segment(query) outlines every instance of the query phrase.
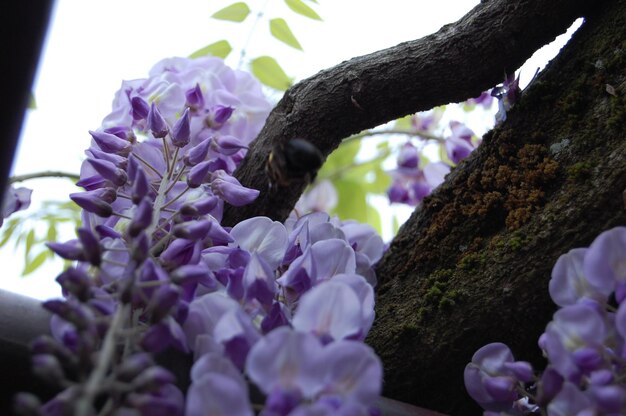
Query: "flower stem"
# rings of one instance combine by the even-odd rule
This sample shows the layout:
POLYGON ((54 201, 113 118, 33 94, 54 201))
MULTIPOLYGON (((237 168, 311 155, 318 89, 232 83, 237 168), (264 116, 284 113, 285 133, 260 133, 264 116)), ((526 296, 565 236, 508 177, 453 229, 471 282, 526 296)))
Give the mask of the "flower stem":
POLYGON ((75 182, 80 179, 80 175, 72 173, 60 171, 42 171, 28 174, 20 175, 13 176, 8 179, 10 185, 11 184, 28 180, 49 177, 61 177, 69 179, 75 182))
POLYGON ((93 414, 93 402, 105 378, 110 367, 115 354, 117 333, 121 329, 120 327, 126 319, 130 308, 130 304, 122 304, 116 311, 109 327, 95 368, 91 373, 85 385, 83 393, 78 400, 76 407, 76 416, 88 416, 93 414))

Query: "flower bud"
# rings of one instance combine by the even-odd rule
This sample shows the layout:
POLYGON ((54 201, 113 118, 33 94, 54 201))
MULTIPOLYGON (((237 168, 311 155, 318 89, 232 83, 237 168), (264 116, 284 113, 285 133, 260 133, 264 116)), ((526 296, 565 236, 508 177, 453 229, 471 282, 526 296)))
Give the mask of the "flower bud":
POLYGON ((139 235, 134 238, 133 241, 131 253, 133 260, 140 264, 147 259, 149 255, 150 245, 150 240, 145 232, 140 232, 139 235))
POLYGON ((217 129, 221 128, 228 120, 231 116, 234 110, 234 108, 227 106, 217 105, 212 107, 209 114, 205 120, 206 125, 210 128, 217 129))
POLYGON ((147 228, 151 224, 152 220, 152 212, 153 214, 152 204, 150 200, 145 197, 138 205, 133 217, 128 227, 128 232, 131 237, 135 237, 139 235, 139 233, 147 228))
POLYGON ((143 169, 139 166, 137 166, 133 180, 131 191, 131 199, 133 203, 137 204, 147 195, 150 190, 150 185, 146 175, 143 169))
POLYGON ((79 304, 74 302, 55 299, 43 302, 42 305, 45 309, 65 320, 75 325, 78 330, 82 330, 85 329, 93 323, 93 315, 88 308, 79 304))
POLYGON ((175 383, 175 377, 171 372, 160 366, 152 366, 146 369, 133 380, 133 388, 140 391, 153 391, 167 384, 175 383))
POLYGON ((119 168, 112 162, 106 160, 100 159, 86 159, 94 168, 104 179, 108 180, 117 186, 123 186, 127 180, 127 176, 125 171, 119 168))
POLYGON ((15 395, 14 400, 14 407, 13 407, 15 414, 23 416, 40 416, 41 414, 40 408, 41 404, 40 400, 33 394, 24 392, 20 392, 15 395))
POLYGON ((168 126, 166 121, 161 114, 158 109, 154 102, 152 102, 148 116, 148 127, 152 133, 155 138, 163 138, 167 135, 168 131, 168 126))
POLYGON ((170 311, 177 303, 180 297, 180 292, 179 288, 171 284, 167 284, 158 288, 151 301, 149 308, 152 313, 150 318, 153 324, 154 323, 161 321, 164 317, 168 315, 170 311))
POLYGON ((77 231, 78 236, 82 246, 85 257, 85 259, 95 266, 99 266, 101 261, 101 250, 100 243, 98 239, 90 229, 80 227, 77 231))
POLYGON ((116 191, 111 188, 99 188, 89 191, 74 193, 70 194, 70 199, 86 211, 93 213, 101 217, 108 217, 112 215, 113 209, 110 203, 116 199, 117 195, 116 191))
POLYGON ((53 355, 49 354, 36 354, 32 356, 33 372, 42 379, 52 384, 59 385, 65 380, 65 374, 61 365, 57 358, 53 355))
POLYGON ((184 157, 184 163, 188 166, 193 166, 205 160, 207 156, 210 145, 213 139, 210 137, 205 139, 187 151, 186 155, 184 157))
POLYGON ((133 120, 142 120, 147 118, 150 108, 145 100, 138 96, 136 96, 131 99, 132 114, 133 120))
POLYGON ((174 227, 173 232, 174 236, 181 238, 192 240, 200 240, 204 239, 211 228, 213 222, 209 220, 196 220, 178 224, 174 227))
POLYGON ((213 193, 230 204, 237 207, 245 205, 250 203, 256 199, 260 192, 257 190, 244 187, 237 179, 229 175, 224 170, 219 170, 214 172, 213 171, 211 186, 213 193))
POLYGON ((218 204, 219 200, 216 196, 210 196, 205 198, 204 198, 193 201, 194 202, 184 204, 181 208, 180 211, 182 215, 196 216, 201 215, 205 215, 212 211, 218 204))
POLYGON ((116 372, 117 379, 124 382, 130 382, 142 372, 148 368, 154 365, 154 361, 149 353, 136 353, 129 356, 117 367, 116 372))
POLYGON ((203 161, 196 165, 191 168, 187 176, 187 183, 190 188, 196 188, 203 184, 212 166, 212 161, 203 161))
POLYGON ((193 110, 197 110, 204 107, 204 100, 202 92, 198 83, 196 83, 195 87, 185 92, 186 100, 186 105, 193 110))
POLYGON ((70 267, 60 274, 55 280, 60 284, 64 291, 73 295, 82 302, 84 302, 88 300, 90 296, 90 288, 92 284, 90 277, 82 270, 74 267, 70 267))
POLYGON ((83 247, 77 239, 73 239, 68 241, 64 243, 54 242, 45 242, 46 246, 56 254, 65 259, 70 260, 85 261, 86 257, 84 252, 83 247))
POLYGON ((223 136, 215 137, 214 142, 217 147, 219 152, 225 155, 232 155, 238 152, 239 150, 249 148, 247 146, 234 136, 227 135, 223 136))
POLYGON ((189 108, 186 108, 183 114, 179 120, 173 126, 171 138, 173 145, 180 148, 185 146, 189 143, 190 139, 190 127, 189 112, 189 108))
POLYGON ((207 266, 202 261, 198 264, 194 265, 182 265, 171 273, 171 279, 174 284, 185 285, 194 283, 198 283, 210 289, 218 288, 216 282, 207 266))
POLYGON ((93 131, 88 131, 94 140, 101 150, 107 153, 112 153, 124 156, 128 155, 132 149, 132 145, 129 141, 122 139, 115 135, 110 133, 93 131))

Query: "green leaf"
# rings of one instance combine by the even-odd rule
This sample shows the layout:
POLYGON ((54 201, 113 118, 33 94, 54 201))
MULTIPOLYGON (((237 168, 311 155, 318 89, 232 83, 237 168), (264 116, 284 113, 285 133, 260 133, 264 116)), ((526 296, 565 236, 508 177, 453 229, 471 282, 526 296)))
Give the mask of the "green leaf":
POLYGON ((405 130, 410 131, 413 129, 412 120, 413 115, 408 115, 406 116, 396 120, 395 123, 395 129, 398 130, 405 130))
POLYGON ((303 50, 300 44, 293 34, 285 20, 281 18, 270 19, 270 32, 275 38, 296 49, 303 50))
POLYGON ((40 252, 36 257, 31 260, 33 261, 27 261, 27 262, 21 276, 25 276, 33 272, 41 266, 45 261, 48 255, 48 250, 43 250, 45 251, 40 252))
POLYGON ((251 70, 254 76, 263 84, 272 88, 283 91, 287 89, 291 86, 291 79, 286 74, 282 68, 274 58, 267 56, 261 56, 251 61, 251 70))
POLYGON ((366 206, 366 193, 359 182, 351 180, 339 179, 333 183, 339 196, 338 205, 334 208, 334 213, 344 220, 352 219, 361 222, 367 222, 368 215, 365 208, 366 206))
POLYGON ((373 205, 368 204, 366 208, 367 218, 367 223, 373 227, 378 233, 380 236, 382 233, 382 225, 381 218, 380 214, 377 209, 372 206, 373 205))
POLYGON ((46 237, 46 241, 55 242, 57 238, 57 234, 56 223, 54 222, 50 222, 46 237))
POLYGON ((248 5, 244 2, 238 2, 230 5, 214 13, 211 17, 220 20, 224 20, 237 22, 241 22, 246 19, 246 18, 250 12, 248 5))
POLYGON ((27 234, 25 242, 25 259, 28 259, 29 254, 32 247, 35 241, 35 230, 31 228, 27 234))
POLYGON ((285 0, 286 5, 293 11, 299 14, 312 19, 317 20, 322 20, 320 16, 310 7, 301 0, 285 0))
POLYGON ((12 218, 7 222, 3 232, 2 240, 0 242, 0 247, 4 246, 9 240, 13 234, 19 223, 19 219, 17 218, 12 218))
POLYGON ((206 46, 192 53, 189 57, 194 58, 202 57, 207 55, 211 55, 225 59, 229 55, 232 50, 230 43, 226 40, 221 40, 206 46))
POLYGON ((326 161, 318 173, 318 177, 321 179, 334 175, 338 170, 345 169, 352 165, 361 147, 361 140, 346 140, 334 151, 329 155, 326 161))

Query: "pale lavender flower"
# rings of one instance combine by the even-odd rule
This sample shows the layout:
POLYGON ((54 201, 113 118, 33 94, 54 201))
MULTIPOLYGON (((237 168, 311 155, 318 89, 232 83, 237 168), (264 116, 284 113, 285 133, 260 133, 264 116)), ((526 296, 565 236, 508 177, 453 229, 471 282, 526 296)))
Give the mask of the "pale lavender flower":
POLYGON ((282 262, 287 246, 287 232, 284 225, 267 217, 255 217, 240 222, 231 229, 230 234, 233 240, 230 246, 237 246, 251 253, 257 253, 268 265, 272 269, 276 269, 282 262))
POLYGON ((549 283, 549 290, 551 298, 557 305, 562 306, 571 305, 584 298, 594 299, 602 303, 606 302, 611 292, 610 288, 594 287, 585 276, 583 268, 583 261, 588 250, 585 248, 577 248, 569 251, 568 253, 561 255, 555 264, 552 271, 552 277, 549 283))
POLYGON ((543 344, 546 355, 556 370, 567 379, 575 382, 581 373, 586 370, 575 354, 583 349, 598 355, 602 355, 603 345, 607 335, 605 322, 596 309, 584 304, 576 304, 566 306, 555 313, 552 320, 546 328, 543 344))
POLYGON ((27 209, 30 206, 32 190, 22 187, 16 189, 12 186, 9 186, 6 191, 2 203, 2 209, 0 217, 0 227, 2 224, 4 219, 16 212, 27 209))
POLYGON ((254 383, 267 395, 277 390, 299 391, 304 397, 311 398, 323 390, 325 372, 322 366, 323 348, 321 343, 313 334, 298 332, 286 327, 279 327, 260 339, 251 350, 248 356, 246 364, 246 372, 254 383))
MULTIPOLYGON (((512 409, 515 403, 520 397, 515 388, 520 381, 519 377, 519 369, 512 371, 515 367, 511 368, 511 364, 515 363, 512 353, 506 345, 501 343, 491 343, 477 350, 472 358, 472 362, 467 365, 464 372, 464 382, 469 395, 485 409, 493 411, 506 411, 512 409)), ((524 379, 528 375, 526 371, 522 371, 524 379)), ((526 364, 521 364, 526 367, 526 364)))
POLYGON ((555 396, 547 407, 548 416, 562 416, 581 415, 583 411, 593 409, 593 404, 590 398, 573 383, 566 381, 563 385, 559 393, 555 396))
POLYGON ((312 332, 324 342, 346 338, 364 336, 366 322, 363 322, 363 306, 359 298, 353 289, 345 283, 333 280, 320 283, 302 295, 300 299, 292 322, 295 329, 305 332, 312 332))
POLYGON ((232 205, 236 206, 240 206, 248 204, 255 200, 259 194, 258 190, 247 188, 241 185, 238 180, 228 174, 223 170, 219 170, 212 173, 211 189, 215 195, 232 205))
POLYGON ((585 256, 583 267, 584 273, 588 281, 594 286, 604 291, 611 292, 620 286, 626 285, 626 227, 616 227, 600 234, 591 244, 585 256))

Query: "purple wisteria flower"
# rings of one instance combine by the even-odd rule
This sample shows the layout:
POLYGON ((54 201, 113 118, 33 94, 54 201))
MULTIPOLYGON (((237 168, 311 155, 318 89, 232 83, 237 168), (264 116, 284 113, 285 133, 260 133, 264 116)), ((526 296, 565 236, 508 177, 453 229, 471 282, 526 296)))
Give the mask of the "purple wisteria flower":
POLYGON ((316 407, 340 414, 371 414, 382 385, 382 365, 371 349, 362 343, 374 321, 374 265, 382 256, 384 244, 372 227, 331 217, 322 212, 290 217, 285 224, 263 217, 249 218, 230 228, 221 225, 224 202, 236 207, 251 203, 260 192, 245 187, 232 175, 270 110, 257 82, 247 74, 229 69, 217 58, 185 59, 176 57, 156 64, 149 78, 125 82, 101 128, 90 132, 92 139, 78 184, 86 190, 70 196, 83 210, 83 224, 77 238, 64 243, 48 243, 53 252, 77 263, 58 277, 66 298, 44 303, 52 314, 52 339, 41 341, 34 362, 37 373, 65 389, 57 397, 41 406, 45 413, 93 414, 107 408, 122 414, 198 415, 210 413, 247 416, 255 414, 248 399, 247 376, 265 394, 263 415, 309 414, 316 407), (153 356, 171 348, 195 356, 186 398, 177 388, 172 374, 155 364, 153 356))
POLYGON ((15 212, 27 209, 30 206, 32 190, 24 187, 16 188, 9 186, 4 195, 2 203, 2 209, 0 215, 0 226, 2 226, 4 219, 8 217, 15 212))
POLYGON ((626 356, 626 314, 624 260, 626 253, 626 227, 617 227, 602 233, 594 240, 589 248, 577 248, 559 257, 553 269, 549 287, 550 294, 555 303, 561 307, 554 315, 538 342, 548 361, 548 366, 540 377, 534 379, 518 378, 524 382, 534 381, 535 385, 516 383, 513 390, 510 378, 506 383, 501 378, 504 365, 513 358, 504 344, 490 344, 480 349, 466 369, 466 387, 471 396, 485 409, 493 411, 515 411, 511 414, 535 414, 537 409, 548 415, 616 415, 626 413, 626 374, 624 363, 626 356), (521 400, 526 400, 527 406, 520 407, 521 400))

